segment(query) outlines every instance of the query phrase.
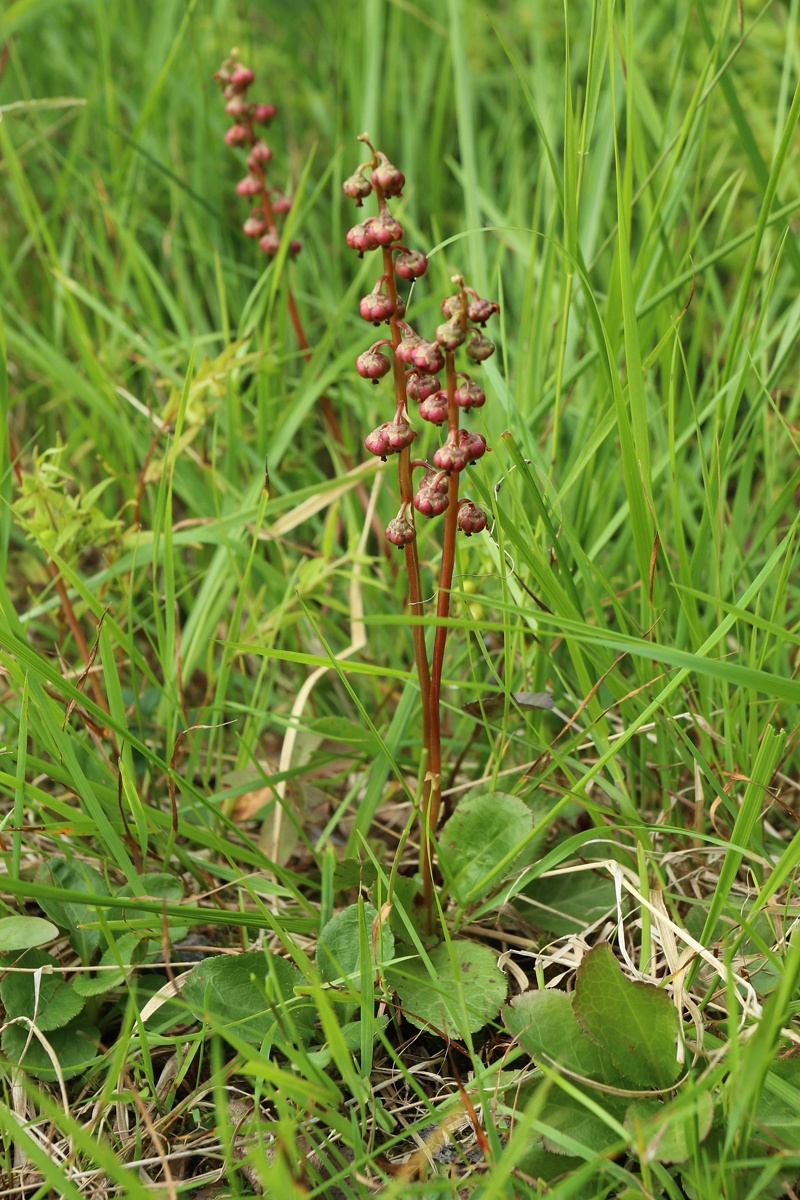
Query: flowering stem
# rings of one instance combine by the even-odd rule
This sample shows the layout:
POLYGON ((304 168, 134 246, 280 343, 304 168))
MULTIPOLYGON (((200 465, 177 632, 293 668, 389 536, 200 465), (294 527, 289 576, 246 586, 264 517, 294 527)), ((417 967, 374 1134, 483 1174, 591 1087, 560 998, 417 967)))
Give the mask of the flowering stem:
MULTIPOLYGON (((437 829, 441 804, 442 783, 441 728, 440 700, 443 666, 448 630, 447 625, 439 624, 435 630, 430 683, 430 784, 423 809, 423 826, 421 842, 421 869, 427 929, 432 933, 434 893, 431 854, 431 839, 437 829)), ((444 517, 444 528, 437 603, 437 618, 447 619, 450 609, 450 591, 453 577, 458 510, 459 472, 451 471, 448 480, 448 504, 444 517)), ((448 409, 448 436, 453 439, 457 437, 459 422, 459 409, 454 397, 457 385, 454 351, 447 351, 445 356, 448 409)))
MULTIPOLYGON (((268 236, 259 243, 268 254, 276 254, 280 243, 277 215, 287 212, 290 202, 283 194, 269 187, 267 180, 267 166, 273 153, 260 137, 257 125, 269 123, 277 113, 273 105, 252 105, 245 97, 254 79, 253 72, 238 63, 238 52, 234 49, 215 76, 215 80, 223 89, 228 104, 226 108, 234 123, 225 139, 228 144, 249 147, 248 177, 242 184, 252 183, 252 187, 239 194, 252 196, 257 203, 243 229, 250 236, 260 236, 248 230, 248 225, 260 214, 268 236)), ((324 394, 320 396, 320 405, 325 423, 347 469, 351 470, 354 464, 343 448, 344 442, 340 425, 330 398, 324 394)), ((312 358, 312 352, 291 286, 287 282, 286 299, 289 317, 303 357, 309 363, 312 358)), ((356 491, 365 513, 369 511, 369 501, 363 485, 358 483, 356 491)), ((290 257, 301 249, 300 242, 291 241, 289 247, 290 257)), ((380 524, 375 520, 376 533, 380 533, 380 524)))
MULTIPOLYGON (((421 696, 422 736, 425 759, 430 763, 431 732, 430 709, 430 674, 423 626, 414 623, 412 630, 415 661, 421 696)), ((421 615, 423 602, 419 561, 416 539, 404 545, 405 560, 409 593, 409 603, 413 616, 421 615)), ((413 514, 413 489, 410 447, 406 447, 398 453, 398 480, 401 504, 407 505, 408 514, 413 514)), ((403 365, 393 354, 393 377, 397 410, 406 409, 406 383, 403 365)), ((383 247, 383 259, 387 293, 396 307, 397 303, 397 294, 391 247, 383 247)), ((396 312, 390 318, 391 341, 394 349, 400 344, 402 337, 396 312)))

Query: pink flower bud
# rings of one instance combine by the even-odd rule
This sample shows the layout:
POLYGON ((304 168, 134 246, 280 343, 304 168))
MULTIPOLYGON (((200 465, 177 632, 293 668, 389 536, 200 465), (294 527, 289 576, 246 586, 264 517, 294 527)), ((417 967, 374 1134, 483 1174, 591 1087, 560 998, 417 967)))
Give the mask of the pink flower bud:
POLYGON ((403 249, 397 255, 394 261, 395 272, 403 279, 410 280, 420 277, 427 271, 428 261, 425 255, 420 252, 403 249))
POLYGON ((449 472, 459 472, 465 468, 469 461, 465 452, 462 448, 452 442, 448 441, 434 453, 433 463, 442 470, 449 472))
POLYGON ((499 312, 499 305, 495 302, 477 297, 469 303, 467 311, 469 319, 474 322, 483 326, 493 313, 499 312))
POLYGON ((444 355, 438 343, 422 341, 413 350, 411 360, 413 365, 429 373, 434 373, 442 369, 445 362, 444 355))
POLYGON ((359 355, 356 361, 356 371, 364 378, 375 381, 387 374, 391 369, 391 361, 386 355, 373 348, 359 355))
POLYGON ((448 419, 448 405, 446 392, 441 390, 421 401, 418 414, 425 420, 438 426, 448 419))
POLYGON ((248 143, 251 139, 251 134, 247 126, 238 123, 231 126, 225 133, 225 141, 228 146, 233 146, 248 143))
POLYGON ((432 468, 428 468, 423 478, 420 482, 420 486, 446 496, 449 488, 449 478, 447 472, 439 469, 432 468))
POLYGON ((495 345, 489 338, 476 330, 473 330, 471 339, 466 347, 466 351, 469 357, 478 363, 487 359, 495 352, 495 345))
POLYGON ((464 381, 455 391, 454 398, 458 405, 468 411, 473 407, 482 407, 486 401, 485 393, 478 383, 465 374, 463 377, 464 381))
POLYGON ((406 393, 409 398, 416 401, 423 401, 440 390, 441 386, 440 380, 436 376, 424 374, 414 368, 406 377, 406 393))
POLYGON ((458 528, 468 536, 480 532, 486 528, 488 522, 486 513, 469 500, 463 500, 459 507, 457 517, 458 528))
POLYGON ((389 296, 382 293, 374 291, 362 299, 359 306, 360 315, 366 320, 373 322, 376 326, 389 319, 395 310, 395 303, 389 296))
POLYGON ((395 311, 398 318, 404 318, 406 311, 406 302, 399 294, 397 297, 395 311))
POLYGON ((359 257, 362 257, 364 252, 376 248, 378 243, 373 238, 365 223, 360 223, 351 228, 346 235, 346 244, 359 252, 359 257))
POLYGON ((442 311, 445 317, 450 319, 454 319, 460 316, 462 308, 462 297, 459 292, 443 299, 441 305, 442 311))
POLYGON ((401 225, 390 213, 384 212, 375 217, 368 218, 364 223, 376 244, 382 246, 388 246, 393 242, 402 240, 404 233, 401 225))
POLYGON ((229 100, 225 106, 225 111, 227 115, 236 118, 243 116, 249 111, 250 106, 242 96, 236 95, 229 100))
POLYGON ((389 423, 384 423, 369 433, 365 439, 364 443, 367 450, 371 453, 385 460, 392 451, 390 446, 388 433, 389 423))
POLYGON ((229 85, 237 91, 242 91, 251 85, 255 78, 254 72, 250 69, 241 65, 237 65, 232 71, 229 78, 229 85))
POLYGON ((271 204, 273 212, 277 214, 283 215, 289 212, 292 207, 292 202, 291 198, 281 191, 276 189, 271 194, 271 204))
POLYGON ((452 320, 438 326, 436 332, 436 342, 447 351, 454 351, 462 344, 465 339, 466 334, 462 328, 460 322, 452 320))
POLYGON ((244 197, 256 195, 262 190, 262 184, 260 180, 251 174, 248 174, 245 178, 238 182, 236 186, 236 190, 239 195, 244 197))
POLYGON ((405 176, 387 160, 372 171, 371 177, 373 186, 380 188, 386 197, 400 196, 405 182, 405 176))
POLYGON ((265 164, 272 158, 273 154, 272 150, 264 141, 259 139, 253 146, 247 158, 247 165, 251 170, 255 167, 265 164))
POLYGON ((481 434, 463 429, 458 430, 458 446, 464 453, 470 463, 475 462, 485 454, 487 449, 486 439, 481 434))
POLYGON ((267 228, 267 223, 263 216, 256 214, 252 214, 247 218, 242 227, 244 234, 249 237, 261 237, 265 232, 267 228))
POLYGON ((398 547, 402 547, 415 540, 416 535, 413 524, 403 512, 389 522, 385 532, 386 539, 398 547))
POLYGON ((415 432, 404 418, 400 418, 388 423, 387 430, 387 434, 390 448, 392 452, 397 452, 411 445, 416 436, 415 432))
POLYGON ((355 173, 345 180, 342 186, 344 194, 350 198, 356 201, 357 206, 361 207, 364 198, 370 195, 372 188, 371 184, 361 173, 355 173))
POLYGON ((395 350, 395 355, 399 360, 407 365, 412 365, 413 361, 413 354, 416 348, 422 343, 422 339, 408 326, 404 326, 402 340, 395 350))
POLYGON ((430 518, 441 514, 447 509, 449 501, 447 495, 421 485, 413 499, 414 507, 423 515, 430 518))
POLYGON ((302 250, 302 242, 297 239, 291 239, 289 243, 289 253, 292 257, 296 257, 302 250))
POLYGON ((270 230, 260 239, 259 244, 262 251, 268 255, 273 256, 277 254, 280 248, 280 236, 276 230, 270 230))
POLYGON ((259 124, 268 124, 275 116, 277 112, 276 106, 272 104, 256 104, 253 108, 252 115, 255 122, 259 124))

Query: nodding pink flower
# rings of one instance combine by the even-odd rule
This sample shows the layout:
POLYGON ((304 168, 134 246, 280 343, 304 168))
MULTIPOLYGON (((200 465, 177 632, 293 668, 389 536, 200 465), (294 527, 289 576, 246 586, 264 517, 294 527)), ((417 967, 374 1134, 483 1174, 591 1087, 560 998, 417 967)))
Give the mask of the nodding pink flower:
POLYGON ((398 515, 390 522, 386 529, 385 534, 388 541, 401 548, 415 540, 416 534, 413 523, 406 515, 405 505, 398 515))
POLYGON ((485 454, 487 450, 487 443, 485 438, 479 433, 463 429, 458 430, 458 446, 464 453, 470 463, 475 462, 485 454))
POLYGON ((457 516, 458 528, 468 536, 480 532, 486 528, 488 521, 486 513, 477 506, 470 500, 463 500, 460 504, 457 516))
POLYGON ((356 370, 363 378, 370 379, 376 382, 391 370, 391 360, 377 348, 373 347, 357 357, 356 362, 356 370))
POLYGON ((273 154, 272 150, 263 140, 259 139, 254 144, 248 156, 247 161, 248 168, 252 169, 257 166, 260 166, 268 162, 272 158, 273 154))
POLYGON ((386 197, 400 196, 405 182, 405 178, 402 172, 381 155, 382 161, 379 166, 372 171, 371 178, 373 186, 380 188, 386 197))
POLYGON ((495 345, 490 339, 477 330, 473 329, 471 338, 466 347, 466 351, 469 357, 477 363, 484 361, 490 357, 495 351, 495 345))
POLYGON ((391 451, 398 452, 411 445, 416 436, 415 432, 405 418, 400 417, 389 423, 387 427, 387 435, 391 451))
POLYGON ((367 226, 366 223, 358 223, 346 233, 346 244, 359 252, 359 257, 362 257, 365 251, 376 249, 378 245, 367 226))
POLYGON ((448 495, 449 479, 447 472, 439 469, 428 467, 424 476, 420 482, 420 486, 440 493, 444 495, 448 495))
POLYGON ((497 303, 476 296, 469 304, 467 309, 467 313, 469 320, 483 326, 493 313, 499 313, 500 309, 497 303))
POLYGON ((426 486, 423 480, 413 499, 414 507, 423 515, 429 518, 440 515, 448 508, 448 496, 440 491, 426 486))
POLYGON ((366 436, 364 444, 369 451, 384 460, 389 455, 400 451, 411 445, 416 435, 415 432, 404 418, 396 419, 391 422, 385 422, 366 436))
POLYGON ((275 104, 257 104, 253 106, 252 115, 254 121, 258 124, 268 124, 277 115, 277 110, 275 104))
POLYGON ((346 179, 342 186, 344 194, 350 198, 355 200, 358 207, 362 207, 363 199, 370 195, 372 188, 371 182, 364 177, 359 171, 346 179))
POLYGON ((385 422, 367 435, 364 443, 367 450, 371 453, 379 457, 384 461, 392 451, 389 441, 389 437, 388 433, 389 423, 385 422))
POLYGON ((404 234, 401 224, 387 211, 381 213, 377 216, 368 218, 364 223, 377 244, 381 246, 387 246, 396 241, 402 241, 404 234))
POLYGON ((409 326, 403 323, 402 336, 402 340, 395 350, 395 355, 397 359, 407 365, 413 365, 413 354, 415 350, 424 340, 409 326))
POLYGON ((228 79, 228 84, 237 91, 244 91, 251 85, 255 78, 254 72, 250 69, 240 64, 234 67, 228 79))
POLYGON ((412 350, 411 361, 413 365, 429 373, 434 373, 442 369, 445 363, 444 356, 440 347, 437 343, 420 340, 419 344, 412 350))
POLYGON ((295 239, 291 239, 289 243, 289 254, 294 257, 300 253, 302 249, 302 241, 295 239))
POLYGON ((459 321, 452 320, 438 326, 436 332, 436 341, 441 347, 447 351, 454 351, 465 341, 466 334, 459 321))
POLYGON ((392 298, 381 291, 385 278, 383 275, 377 282, 373 291, 362 299, 359 306, 360 315, 366 320, 372 322, 377 326, 391 317, 395 311, 396 307, 392 298))
POLYGON ((280 190, 276 189, 271 192, 271 206, 274 213, 284 215, 290 211, 292 207, 292 199, 280 190))
POLYGON ((464 382, 457 387, 454 394, 455 402, 467 412, 473 407, 482 407, 486 399, 485 393, 478 383, 465 374, 461 374, 464 382))
POLYGON ((427 271, 428 261, 423 253, 402 248, 393 261, 396 274, 407 281, 421 277, 427 271))
POLYGON ((423 373, 413 368, 406 376, 406 393, 409 398, 416 401, 423 401, 437 392, 441 389, 440 380, 435 376, 423 373))
POLYGON ((267 223, 264 217, 257 211, 247 218, 242 227, 243 231, 246 236, 255 238, 263 235, 267 229, 267 223))
POLYGON ((224 140, 228 146, 234 146, 243 144, 251 141, 252 137, 251 133, 247 126, 238 123, 233 125, 226 131, 224 140))
POLYGON ((469 460, 465 451, 458 445, 449 440, 434 453, 433 460, 434 465, 447 472, 461 472, 468 464, 469 460))
POLYGON ((264 236, 260 238, 259 245, 263 252, 268 255, 273 256, 277 254, 280 248, 280 236, 277 231, 273 229, 268 231, 264 236))
POLYGON ((260 180, 251 174, 248 174, 245 178, 238 182, 236 186, 236 190, 239 195, 244 197, 256 195, 260 193, 262 189, 262 184, 260 180))
POLYGON ((225 105, 225 111, 227 115, 236 118, 247 114, 250 109, 248 102, 241 96, 238 95, 231 98, 225 105))
POLYGON ((448 408, 447 393, 441 390, 421 401, 418 414, 425 420, 438 426, 448 420, 448 408))
POLYGON ((462 296, 459 292, 443 299, 441 303, 442 312, 446 318, 455 319, 460 316, 462 309, 462 296))

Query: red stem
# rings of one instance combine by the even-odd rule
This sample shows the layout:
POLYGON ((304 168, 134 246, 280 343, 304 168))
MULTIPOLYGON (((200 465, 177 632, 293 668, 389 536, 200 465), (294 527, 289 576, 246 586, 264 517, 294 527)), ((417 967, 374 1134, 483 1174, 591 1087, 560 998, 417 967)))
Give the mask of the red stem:
MULTIPOLYGON (((430 674, 423 626, 414 624, 412 630, 415 662, 420 689, 421 703, 423 750, 427 771, 430 761, 430 674)), ((413 616, 421 615, 423 601, 416 539, 404 546, 406 572, 408 580, 409 606, 413 616)), ((406 514, 413 522, 413 487, 410 446, 398 453, 398 482, 401 504, 407 505, 406 514)), ((405 371, 399 359, 393 354, 393 375, 397 413, 405 412, 407 401, 405 371)), ((397 304, 397 293, 391 247, 383 247, 383 258, 387 295, 397 304)), ((394 350, 400 344, 401 336, 398 317, 395 312, 390 319, 391 342, 394 350)), ((379 202, 383 202, 382 193, 377 189, 379 202)))
MULTIPOLYGON (((421 844, 421 869, 427 929, 432 933, 434 904, 431 841, 437 827, 440 813, 442 788, 441 722, 440 704, 442 674, 448 631, 447 625, 439 624, 435 631, 431 671, 430 698, 430 787, 423 810, 423 826, 421 844)), ((444 518, 444 530, 437 602, 437 619, 447 619, 450 609, 450 594, 454 565, 458 507, 459 473, 451 470, 448 481, 448 504, 444 518)), ((448 401, 448 440, 455 441, 459 426, 459 409, 454 397, 457 385, 454 351, 446 351, 446 385, 448 401)))

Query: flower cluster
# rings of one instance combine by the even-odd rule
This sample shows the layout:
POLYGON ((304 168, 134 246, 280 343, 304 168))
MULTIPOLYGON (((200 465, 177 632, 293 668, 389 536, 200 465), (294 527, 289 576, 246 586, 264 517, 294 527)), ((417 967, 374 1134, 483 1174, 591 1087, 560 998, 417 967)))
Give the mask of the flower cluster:
MULTIPOLYGON (((282 190, 269 186, 266 181, 266 168, 273 155, 272 149, 261 137, 257 127, 267 126, 277 113, 275 105, 249 102, 247 93, 255 78, 254 72, 238 61, 237 51, 233 50, 214 76, 215 82, 221 87, 226 104, 224 109, 233 122, 225 134, 226 145, 247 150, 247 174, 236 186, 237 193, 253 202, 251 213, 242 226, 245 235, 259 239, 259 246, 269 256, 276 255, 282 243, 276 218, 289 212, 292 201, 282 190)), ((301 242, 292 239, 289 246, 289 253, 295 255, 301 250, 301 242)))
POLYGON ((395 384, 395 413, 393 419, 378 426, 364 439, 367 450, 384 459, 391 454, 407 454, 416 434, 408 418, 408 400, 417 403, 419 418, 436 426, 448 424, 446 441, 433 453, 432 463, 416 459, 410 466, 426 471, 413 497, 403 495, 401 469, 401 509, 385 532, 390 542, 406 547, 415 537, 412 508, 428 518, 439 515, 452 506, 457 512, 457 527, 468 535, 486 528, 486 515, 470 501, 458 501, 458 473, 482 457, 488 448, 482 435, 460 427, 460 416, 486 403, 482 386, 468 374, 455 371, 455 354, 461 347, 476 366, 489 357, 496 348, 483 331, 487 320, 500 309, 496 303, 482 298, 457 275, 452 278, 458 289, 442 301, 443 320, 430 341, 423 337, 405 320, 406 304, 398 289, 425 274, 428 264, 425 255, 403 245, 404 230, 389 208, 388 200, 401 196, 406 177, 382 152, 374 149, 366 135, 360 135, 371 154, 344 183, 342 190, 360 206, 373 194, 379 211, 349 229, 346 243, 360 255, 381 249, 382 271, 371 292, 360 301, 360 315, 375 326, 388 325, 390 336, 375 341, 355 362, 359 375, 375 383, 393 371, 395 384), (444 387, 438 375, 446 371, 444 387))

